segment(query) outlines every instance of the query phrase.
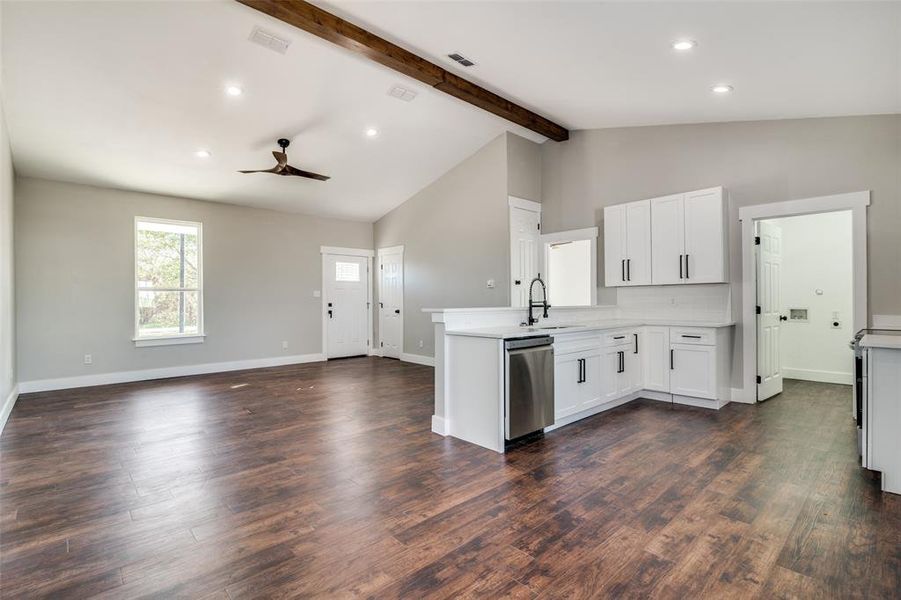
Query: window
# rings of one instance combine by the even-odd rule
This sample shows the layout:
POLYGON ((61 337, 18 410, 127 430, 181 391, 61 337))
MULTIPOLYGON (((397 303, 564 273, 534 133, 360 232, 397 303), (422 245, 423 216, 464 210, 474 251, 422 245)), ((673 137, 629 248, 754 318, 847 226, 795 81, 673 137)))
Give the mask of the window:
POLYGON ((336 269, 335 280, 339 282, 360 282, 360 267, 359 263, 353 262, 336 262, 336 269))
POLYGON ((596 250, 597 228, 556 233, 542 236, 544 248, 544 261, 549 303, 554 306, 587 306, 596 304, 596 250))
POLYGON ((156 345, 162 343, 178 343, 201 342, 203 334, 202 303, 202 227, 200 223, 176 221, 138 217, 135 221, 135 340, 138 345, 156 345))

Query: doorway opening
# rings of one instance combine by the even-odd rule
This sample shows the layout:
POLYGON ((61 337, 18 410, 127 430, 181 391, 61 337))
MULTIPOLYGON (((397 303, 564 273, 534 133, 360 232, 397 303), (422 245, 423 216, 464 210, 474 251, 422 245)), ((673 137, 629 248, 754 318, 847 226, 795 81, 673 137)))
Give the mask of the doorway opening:
MULTIPOLYGON (((733 401, 754 403, 778 393, 781 381, 785 376, 784 349, 779 339, 793 314, 796 321, 792 326, 801 326, 805 307, 809 324, 813 303, 808 306, 783 306, 782 297, 777 297, 781 290, 773 291, 776 279, 773 273, 784 268, 781 256, 782 246, 778 247, 779 253, 775 253, 772 238, 782 230, 774 220, 815 215, 850 213, 850 253, 850 272, 851 304, 848 315, 843 315, 840 308, 827 308, 827 326, 832 330, 832 312, 838 312, 838 328, 846 333, 842 338, 847 346, 853 333, 867 326, 867 207, 870 203, 870 191, 863 191, 835 195, 740 207, 742 262, 742 307, 741 312, 742 388, 733 390, 733 401), (760 245, 755 244, 759 233, 760 245), (765 247, 762 255, 757 249, 765 247)), ((792 372, 795 377, 816 375, 802 372, 800 367, 792 372)), ((826 285, 813 284, 813 294, 819 289, 826 295, 826 285)), ((853 361, 849 357, 847 369, 853 374, 853 361)), ((825 260, 816 260, 817 264, 824 264, 825 260)))
POLYGON ((848 342, 853 335, 853 263, 852 212, 847 210, 761 220, 756 222, 757 333, 758 401, 766 400, 782 392, 785 379, 849 385, 853 384, 854 358, 848 342))
POLYGON ((366 355, 370 353, 371 312, 372 268, 373 251, 365 249, 322 247, 322 346, 325 359, 366 355))

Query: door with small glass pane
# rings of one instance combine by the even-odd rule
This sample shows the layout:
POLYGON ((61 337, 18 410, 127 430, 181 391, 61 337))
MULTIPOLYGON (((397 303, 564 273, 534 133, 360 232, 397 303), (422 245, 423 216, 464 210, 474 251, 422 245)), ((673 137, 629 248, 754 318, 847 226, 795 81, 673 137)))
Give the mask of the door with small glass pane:
POLYGON ((324 255, 323 261, 325 288, 324 292, 326 332, 326 348, 327 358, 332 358, 363 355, 368 354, 368 258, 360 256, 324 255))

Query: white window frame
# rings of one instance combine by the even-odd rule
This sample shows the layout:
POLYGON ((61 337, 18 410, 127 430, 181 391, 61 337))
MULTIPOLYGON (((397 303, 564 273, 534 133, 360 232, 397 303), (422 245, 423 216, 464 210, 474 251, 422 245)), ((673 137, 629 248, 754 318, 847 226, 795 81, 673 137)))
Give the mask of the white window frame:
POLYGON ((597 246, 599 231, 597 227, 579 229, 547 234, 543 234, 539 237, 540 245, 540 270, 544 275, 544 279, 550 286, 550 273, 548 253, 551 245, 569 242, 582 241, 590 241, 590 302, 589 306, 597 306, 597 246))
MULTIPOLYGON (((203 234, 201 222, 135 216, 133 232, 134 236, 133 242, 134 262, 133 282, 134 290, 134 335, 132 339, 137 347, 172 345, 202 343, 205 337, 203 302, 203 234), (137 255, 138 227, 139 222, 156 223, 191 227, 196 227, 198 239, 198 288, 154 288, 150 291, 196 291, 198 295, 198 333, 169 335, 163 336, 139 336, 139 295, 137 255)), ((148 287, 143 289, 148 292, 148 287)))

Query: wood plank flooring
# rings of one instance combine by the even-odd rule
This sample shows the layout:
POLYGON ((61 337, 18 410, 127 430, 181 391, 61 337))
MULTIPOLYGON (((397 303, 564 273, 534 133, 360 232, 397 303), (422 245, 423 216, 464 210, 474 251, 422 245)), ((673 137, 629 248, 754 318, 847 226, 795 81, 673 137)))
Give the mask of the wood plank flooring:
POLYGON ((384 359, 358 359, 21 396, 0 440, 0 596, 7 598, 222 598, 361 597, 388 598, 898 598, 901 591, 901 497, 881 494, 876 477, 858 467, 848 387, 788 381, 784 394, 758 406, 734 405, 712 411, 641 400, 574 424, 503 456, 430 432, 433 369, 384 359))

